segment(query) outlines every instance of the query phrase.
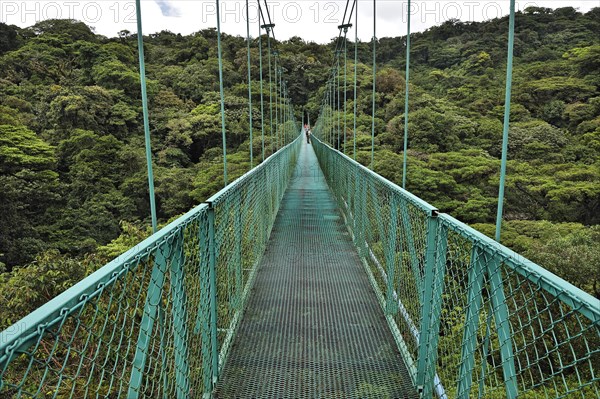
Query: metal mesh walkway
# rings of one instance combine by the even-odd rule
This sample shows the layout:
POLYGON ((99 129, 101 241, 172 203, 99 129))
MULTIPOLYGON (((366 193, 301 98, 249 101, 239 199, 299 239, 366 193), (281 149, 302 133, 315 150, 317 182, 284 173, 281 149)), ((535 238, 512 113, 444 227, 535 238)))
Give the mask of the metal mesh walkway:
POLYGON ((357 253, 321 171, 312 147, 303 143, 295 173, 282 201, 248 304, 215 393, 218 398, 416 398, 410 379, 357 253))

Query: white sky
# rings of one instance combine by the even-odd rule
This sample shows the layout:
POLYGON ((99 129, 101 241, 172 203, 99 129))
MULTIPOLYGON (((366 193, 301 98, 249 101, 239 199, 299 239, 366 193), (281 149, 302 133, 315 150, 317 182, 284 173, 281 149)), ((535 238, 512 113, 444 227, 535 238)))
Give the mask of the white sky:
MULTIPOLYGON (((96 33, 113 37, 121 30, 136 31, 135 0, 0 0, 0 21, 22 27, 30 26, 41 20, 52 18, 72 18, 80 20, 95 28, 96 33)), ((337 26, 342 23, 346 1, 328 0, 268 0, 271 17, 276 26, 275 33, 277 39, 286 39, 292 36, 299 36, 308 41, 325 43, 338 34, 337 26)), ((144 34, 167 30, 177 33, 187 34, 216 25, 215 0, 141 0, 144 34)), ((452 18, 468 21, 481 21, 509 14, 509 0, 484 1, 464 0, 412 0, 411 31, 421 31, 452 18)), ((407 0, 377 0, 377 38, 406 35, 406 18, 407 0)), ((224 33, 246 36, 246 23, 245 0, 221 0, 221 28, 224 33)), ((600 0, 543 0, 516 0, 517 9, 535 6, 554 8, 572 6, 585 13, 594 7, 600 7, 600 0)), ((358 35, 361 40, 369 41, 373 34, 373 0, 358 0, 358 35)), ((258 33, 257 11, 256 0, 250 0, 251 36, 256 37, 258 33)), ((354 38, 354 27, 347 32, 350 38, 354 38)))

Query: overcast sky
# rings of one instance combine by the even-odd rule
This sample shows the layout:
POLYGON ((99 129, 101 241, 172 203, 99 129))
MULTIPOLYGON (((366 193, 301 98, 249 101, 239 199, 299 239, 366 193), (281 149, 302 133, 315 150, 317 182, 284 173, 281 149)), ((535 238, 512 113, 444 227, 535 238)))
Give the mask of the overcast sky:
MULTIPOLYGON (((30 26, 41 20, 52 18, 72 18, 80 20, 95 28, 96 33, 113 37, 121 30, 135 31, 135 0, 14 0, 0 0, 0 21, 23 27, 30 26)), ((276 39, 286 39, 293 36, 299 36, 308 41, 327 42, 338 34, 337 26, 342 23, 346 1, 324 0, 286 0, 268 1, 271 18, 275 26, 276 39)), ((142 0, 141 4, 144 34, 167 30, 177 33, 187 34, 206 28, 216 26, 216 12, 215 1, 191 0, 142 0)), ((481 21, 509 14, 509 0, 484 1, 464 0, 412 0, 411 23, 412 31, 421 31, 452 18, 468 21, 481 21)), ((377 0, 377 38, 406 35, 407 0, 377 0)), ((225 0, 220 2, 221 11, 222 31, 234 35, 246 35, 246 0, 225 0)), ((536 1, 522 0, 516 2, 518 10, 533 6, 554 8, 572 6, 585 13, 594 7, 600 7, 600 0, 554 0, 536 1)), ((361 40, 369 41, 373 34, 373 0, 358 0, 358 35, 361 40)), ((256 37, 258 33, 257 10, 256 0, 250 0, 250 10, 251 36, 256 37)), ((350 38, 354 37, 354 27, 347 32, 350 38)))

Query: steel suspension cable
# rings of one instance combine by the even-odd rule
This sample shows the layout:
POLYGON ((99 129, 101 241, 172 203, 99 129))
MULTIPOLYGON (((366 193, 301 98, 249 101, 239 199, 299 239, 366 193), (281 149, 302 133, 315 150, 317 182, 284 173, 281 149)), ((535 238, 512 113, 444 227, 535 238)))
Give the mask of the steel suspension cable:
POLYGON ((265 158, 265 141, 264 137, 265 133, 264 126, 264 106, 263 83, 263 79, 262 56, 262 30, 260 21, 261 11, 260 0, 257 0, 259 17, 258 19, 259 31, 259 61, 260 83, 260 92, 261 114, 261 132, 262 162, 265 158))
MULTIPOLYGON (((280 144, 279 144, 281 148, 283 141, 284 127, 283 100, 283 93, 282 76, 283 72, 281 66, 279 66, 279 102, 280 124, 279 136, 280 144)), ((281 65, 281 60, 280 63, 281 65)))
POLYGON ((339 71, 340 67, 339 62, 339 54, 338 52, 337 59, 337 68, 336 66, 337 84, 336 90, 337 98, 337 149, 339 150, 341 146, 340 139, 341 141, 341 134, 340 111, 341 107, 340 100, 340 75, 339 71))
POLYGON ((250 170, 253 166, 253 127, 252 104, 252 93, 251 66, 250 41, 249 0, 246 0, 246 8, 247 42, 247 61, 248 83, 248 90, 249 112, 249 124, 250 146, 250 170))
POLYGON ((374 167, 374 143, 375 121, 375 107, 376 85, 376 23, 376 0, 373 0, 373 73, 372 96, 372 111, 371 152, 371 162, 370 167, 373 171, 374 167))
POLYGON ((274 62, 274 76, 275 74, 274 82, 275 90, 274 88, 275 96, 275 147, 277 151, 279 148, 279 127, 278 104, 279 100, 278 95, 278 52, 275 50, 273 50, 274 62))
POLYGON ((409 104, 409 81, 410 67, 409 69, 410 61, 410 40, 411 4, 411 0, 408 0, 407 11, 407 24, 406 47, 406 59, 405 82, 405 107, 404 114, 405 112, 404 129, 403 156, 403 167, 402 184, 402 188, 406 189, 407 163, 407 154, 408 132, 409 104))
POLYGON ((145 71, 145 62, 143 42, 143 37, 141 11, 140 0, 136 0, 137 37, 138 41, 138 50, 140 70, 140 79, 142 100, 143 112, 143 117, 145 144, 145 148, 147 167, 148 182, 152 230, 154 234, 157 230, 157 220, 155 200, 154 179, 153 172, 151 146, 151 141, 149 125, 149 114, 147 96, 147 89, 145 71))
POLYGON ((272 95, 273 97, 272 90, 272 83, 271 66, 272 68, 271 59, 271 54, 270 31, 270 26, 267 26, 266 28, 268 36, 267 38, 268 42, 268 58, 269 74, 268 72, 269 78, 269 98, 270 120, 270 131, 269 131, 271 139, 271 150, 273 154, 274 152, 273 129, 273 114, 272 95))
POLYGON ((330 94, 331 92, 330 99, 330 143, 333 148, 335 145, 335 133, 334 112, 335 96, 334 91, 334 87, 335 75, 332 69, 331 73, 332 73, 330 81, 330 94))
POLYGON ((346 153, 346 149, 347 123, 347 44, 346 35, 349 27, 344 27, 344 84, 343 88, 344 92, 344 139, 343 152, 346 153))
POLYGON ((357 75, 358 53, 358 35, 357 31, 358 11, 358 2, 359 1, 355 0, 355 30, 354 53, 354 93, 353 98, 354 102, 353 107, 354 107, 353 126, 353 159, 356 160, 356 142, 357 108, 357 75))
MULTIPOLYGON (((265 7, 267 14, 268 19, 269 21, 269 25, 273 25, 271 26, 272 28, 276 25, 272 22, 270 15, 270 12, 268 7, 267 0, 264 0, 265 7)), ((273 39, 276 40, 274 30, 273 31, 273 39)))
POLYGON ((223 76, 222 49, 221 44, 220 16, 219 1, 220 0, 216 0, 217 33, 218 56, 219 70, 220 103, 221 113, 222 141, 223 154, 224 176, 224 185, 226 186, 228 183, 227 173, 226 144, 226 135, 225 118, 224 99, 223 76))
POLYGON ((515 20, 515 0, 511 0, 510 3, 509 29, 508 36, 507 63, 505 97, 505 104, 503 126, 503 135, 502 148, 501 165, 497 211, 495 235, 496 241, 500 242, 504 195, 508 144, 510 114, 512 79, 513 55, 515 20))
POLYGON ((281 123, 279 136, 280 142, 280 147, 282 147, 284 142, 283 136, 284 138, 285 127, 283 109, 283 99, 284 101, 283 94, 283 80, 282 76, 283 74, 283 70, 281 66, 281 62, 280 61, 279 74, 279 89, 280 93, 279 100, 280 104, 279 107, 280 119, 281 119, 280 123, 281 123))

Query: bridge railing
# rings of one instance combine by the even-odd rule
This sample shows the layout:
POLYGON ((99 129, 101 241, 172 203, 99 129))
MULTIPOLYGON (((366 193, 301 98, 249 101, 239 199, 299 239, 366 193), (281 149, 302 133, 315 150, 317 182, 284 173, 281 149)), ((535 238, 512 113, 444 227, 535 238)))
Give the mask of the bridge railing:
POLYGON ((315 138, 313 143, 320 165, 345 217, 347 226, 352 234, 416 387, 427 398, 576 398, 600 397, 600 301, 521 256, 448 215, 440 213, 433 207, 315 138))
POLYGON ((37 397, 170 397, 185 398, 209 395, 224 359, 245 303, 245 299, 264 248, 286 186, 292 176, 301 143, 300 137, 203 203, 193 209, 24 318, 0 334, 0 398, 37 397))

